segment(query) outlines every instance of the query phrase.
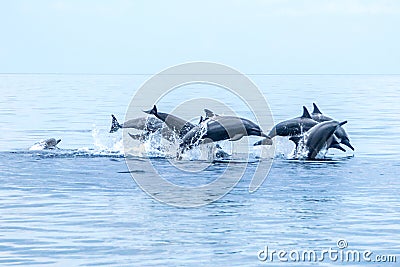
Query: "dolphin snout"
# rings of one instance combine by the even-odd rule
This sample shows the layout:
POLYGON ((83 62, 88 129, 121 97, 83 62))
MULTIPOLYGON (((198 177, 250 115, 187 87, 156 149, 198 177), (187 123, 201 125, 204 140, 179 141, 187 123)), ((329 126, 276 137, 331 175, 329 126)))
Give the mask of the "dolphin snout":
POLYGON ((355 150, 353 146, 351 145, 349 140, 347 139, 345 139, 340 142, 345 145, 354 151, 355 150))

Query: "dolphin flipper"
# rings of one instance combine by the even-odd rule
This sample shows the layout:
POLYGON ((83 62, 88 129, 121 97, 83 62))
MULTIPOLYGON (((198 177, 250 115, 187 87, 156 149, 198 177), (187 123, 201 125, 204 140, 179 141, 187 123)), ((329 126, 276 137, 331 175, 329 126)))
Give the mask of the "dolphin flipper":
POLYGON ((253 144, 253 146, 266 145, 272 145, 273 143, 271 138, 267 137, 268 138, 265 138, 253 144))
POLYGON ((142 136, 141 134, 134 134, 128 133, 131 138, 135 140, 140 140, 142 136))
POLYGON ((129 136, 133 139, 135 140, 144 141, 148 136, 148 134, 132 134, 128 132, 129 136))

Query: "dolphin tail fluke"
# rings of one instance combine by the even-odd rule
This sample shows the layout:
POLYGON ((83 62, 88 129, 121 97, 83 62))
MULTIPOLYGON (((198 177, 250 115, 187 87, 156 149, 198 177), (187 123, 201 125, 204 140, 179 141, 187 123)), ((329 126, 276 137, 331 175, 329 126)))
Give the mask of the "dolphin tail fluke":
POLYGON ((118 131, 118 129, 122 128, 122 125, 118 123, 118 122, 115 116, 112 113, 111 118, 112 116, 112 122, 111 126, 110 133, 114 133, 114 132, 118 131))
POLYGON ((144 112, 148 114, 156 115, 157 113, 157 108, 155 104, 151 110, 143 111, 144 112))
POLYGON ((303 113, 301 117, 303 118, 307 118, 311 119, 311 116, 309 112, 305 106, 303 106, 303 113))
POLYGON ((322 114, 322 113, 319 109, 315 103, 313 103, 313 108, 314 108, 312 113, 315 114, 322 114))
POLYGON ((349 140, 347 139, 343 139, 345 140, 341 140, 341 143, 345 145, 350 148, 350 149, 354 151, 355 150, 353 146, 351 145, 349 140))

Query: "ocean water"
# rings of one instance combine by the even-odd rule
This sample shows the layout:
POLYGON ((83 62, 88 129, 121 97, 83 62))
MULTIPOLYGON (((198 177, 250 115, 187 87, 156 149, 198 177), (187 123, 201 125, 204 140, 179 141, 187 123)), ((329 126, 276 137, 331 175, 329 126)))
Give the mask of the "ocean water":
MULTIPOLYGON (((355 148, 354 152, 333 152, 329 161, 313 161, 291 160, 289 156, 294 146, 284 138, 278 140, 276 155, 267 178, 257 191, 249 194, 250 172, 256 168, 257 163, 240 163, 236 165, 239 172, 244 166, 248 170, 233 190, 215 202, 196 208, 179 208, 161 203, 143 192, 130 175, 145 174, 149 171, 143 166, 144 157, 139 153, 128 159, 131 163, 129 171, 122 151, 122 131, 112 134, 108 133, 111 121, 110 114, 114 114, 122 122, 134 93, 150 75, 0 74, 0 266, 28 265, 53 266, 285 266, 289 264, 278 259, 262 261, 257 256, 262 249, 291 251, 338 249, 337 240, 345 240, 348 246, 344 250, 372 251, 372 261, 378 256, 397 255, 397 265, 400 260, 400 141, 400 105, 400 75, 249 75, 266 97, 275 122, 299 116, 304 104, 311 109, 315 101, 322 111, 335 119, 348 121, 345 127, 355 148), (59 150, 28 150, 32 145, 40 140, 53 137, 62 139, 59 150)), ((187 172, 184 176, 170 165, 167 158, 157 156, 152 159, 175 183, 183 185, 196 185, 208 183, 225 170, 227 164, 207 162, 195 156, 177 163, 187 169, 207 166, 203 172, 187 172)), ((251 119, 251 115, 235 98, 201 85, 193 85, 183 93, 173 94, 160 102, 159 109, 169 111, 186 99, 210 96, 223 99, 241 115, 251 119)), ((326 258, 320 262, 292 262, 292 266, 333 266, 339 264, 365 266, 365 262, 345 262, 326 258)), ((370 266, 396 266, 396 263, 371 262, 370 266)), ((222 142, 223 147, 229 150, 229 142, 222 142)), ((187 119, 198 119, 188 115, 187 119)))

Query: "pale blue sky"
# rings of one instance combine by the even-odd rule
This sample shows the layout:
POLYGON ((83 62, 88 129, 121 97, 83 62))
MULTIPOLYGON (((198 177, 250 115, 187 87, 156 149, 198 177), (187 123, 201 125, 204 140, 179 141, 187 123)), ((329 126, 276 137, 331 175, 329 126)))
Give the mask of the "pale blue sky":
POLYGON ((335 0, 292 0, 174 1, 138 1, 116 0, 111 1, 53 0, 12 0, 0 2, 0 73, 49 73, 155 73, 169 66, 190 61, 211 61, 227 64, 246 73, 400 73, 400 0, 335 0))

